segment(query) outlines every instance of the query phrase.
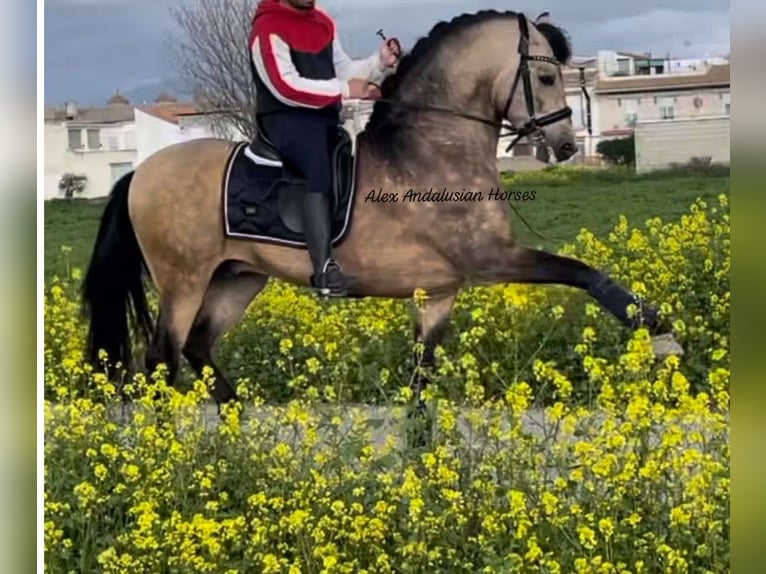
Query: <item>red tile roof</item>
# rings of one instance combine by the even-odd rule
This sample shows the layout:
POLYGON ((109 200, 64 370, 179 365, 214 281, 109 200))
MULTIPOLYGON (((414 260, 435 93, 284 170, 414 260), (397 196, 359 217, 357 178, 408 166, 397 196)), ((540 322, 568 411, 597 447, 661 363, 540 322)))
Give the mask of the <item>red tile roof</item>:
POLYGON ((189 103, 164 102, 162 103, 144 106, 137 108, 141 111, 168 122, 175 124, 179 124, 179 116, 195 114, 201 112, 197 104, 189 103))

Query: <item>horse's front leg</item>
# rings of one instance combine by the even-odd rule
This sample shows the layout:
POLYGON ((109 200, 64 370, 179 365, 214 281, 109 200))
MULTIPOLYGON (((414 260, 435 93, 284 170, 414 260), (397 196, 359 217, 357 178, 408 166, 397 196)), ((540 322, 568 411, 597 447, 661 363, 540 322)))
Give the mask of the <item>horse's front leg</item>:
POLYGON ((653 337, 655 354, 659 357, 675 354, 683 354, 681 347, 674 339, 670 327, 660 319, 657 309, 623 287, 601 272, 579 260, 525 247, 506 239, 491 243, 484 249, 480 250, 472 265, 471 276, 480 283, 562 284, 584 290, 623 324, 633 330, 645 325, 653 337), (632 315, 629 311, 630 305, 635 305, 637 312, 632 315))

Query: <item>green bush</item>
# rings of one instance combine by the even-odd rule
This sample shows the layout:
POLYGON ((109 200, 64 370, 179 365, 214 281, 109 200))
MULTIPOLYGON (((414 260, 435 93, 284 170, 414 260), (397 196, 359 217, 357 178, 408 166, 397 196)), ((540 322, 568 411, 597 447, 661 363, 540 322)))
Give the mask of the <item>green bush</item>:
POLYGON ((600 141, 597 145, 596 150, 608 163, 615 165, 634 165, 635 161, 635 144, 634 135, 633 134, 623 138, 619 138, 600 141))

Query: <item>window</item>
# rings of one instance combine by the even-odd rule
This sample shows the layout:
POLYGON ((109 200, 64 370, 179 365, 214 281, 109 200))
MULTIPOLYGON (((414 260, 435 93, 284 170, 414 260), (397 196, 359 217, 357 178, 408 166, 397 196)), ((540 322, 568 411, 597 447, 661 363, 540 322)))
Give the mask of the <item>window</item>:
POLYGON ((630 60, 626 58, 621 58, 617 60, 617 67, 618 67, 617 71, 618 75, 629 75, 630 71, 630 60))
POLYGON ((119 163, 111 163, 110 166, 112 180, 112 184, 116 183, 122 176, 129 172, 133 169, 133 164, 130 162, 121 162, 119 163))
POLYGON ((119 149, 119 138, 115 135, 110 135, 107 139, 108 145, 108 149, 113 151, 119 149))
POLYGON ((87 137, 88 149, 96 150, 101 148, 100 135, 100 129, 87 129, 87 137))
POLYGON ((638 100, 632 98, 623 100, 625 104, 624 109, 624 121, 627 126, 633 126, 638 120, 638 100))
POLYGON ((125 149, 131 150, 136 148, 135 137, 135 131, 125 131, 124 134, 124 143, 125 149))
POLYGON ((721 98, 723 102, 724 114, 726 115, 730 115, 730 93, 723 93, 721 98))
POLYGON ((82 130, 78 129, 68 129, 68 147, 71 149, 79 149, 83 147, 82 136, 82 130))
POLYGON ((657 104, 659 108, 660 119, 672 119, 675 117, 674 110, 674 106, 675 98, 669 97, 663 98, 657 98, 657 104))

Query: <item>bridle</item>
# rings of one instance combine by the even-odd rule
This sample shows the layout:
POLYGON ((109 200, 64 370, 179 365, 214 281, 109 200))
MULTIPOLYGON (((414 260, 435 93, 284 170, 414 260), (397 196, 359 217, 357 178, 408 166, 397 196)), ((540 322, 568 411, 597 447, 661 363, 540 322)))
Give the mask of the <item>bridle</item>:
POLYGON ((513 97, 520 79, 523 83, 524 97, 529 118, 527 122, 518 128, 514 128, 511 124, 512 135, 516 136, 509 145, 505 152, 510 151, 520 139, 537 132, 543 127, 571 117, 572 111, 570 107, 566 106, 558 110, 539 116, 535 115, 534 96, 532 92, 531 75, 529 61, 539 61, 554 64, 560 69, 560 62, 552 57, 537 55, 529 55, 529 34, 527 20, 523 14, 519 14, 518 18, 520 33, 520 39, 518 50, 520 61, 508 99, 504 110, 503 117, 508 119, 513 97))
POLYGON ((571 117, 572 111, 569 106, 539 116, 535 114, 534 97, 532 90, 530 61, 539 61, 553 64, 560 68, 561 64, 557 59, 547 56, 529 54, 529 31, 526 17, 519 12, 518 17, 520 36, 518 48, 520 62, 504 109, 503 118, 500 122, 457 109, 382 98, 373 100, 418 111, 430 111, 450 114, 483 123, 495 127, 508 130, 506 134, 501 133, 500 138, 516 136, 506 148, 506 152, 510 151, 520 140, 532 134, 540 132, 541 128, 571 117), (514 126, 508 117, 514 94, 520 81, 522 82, 526 107, 529 118, 522 126, 514 126))

